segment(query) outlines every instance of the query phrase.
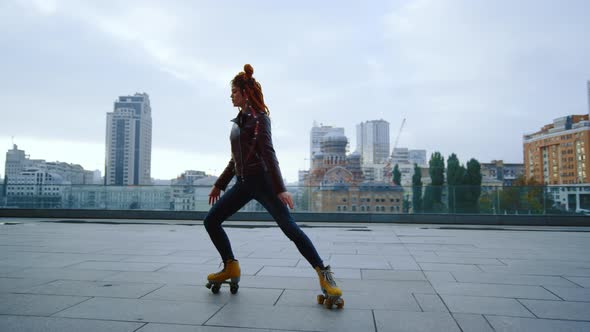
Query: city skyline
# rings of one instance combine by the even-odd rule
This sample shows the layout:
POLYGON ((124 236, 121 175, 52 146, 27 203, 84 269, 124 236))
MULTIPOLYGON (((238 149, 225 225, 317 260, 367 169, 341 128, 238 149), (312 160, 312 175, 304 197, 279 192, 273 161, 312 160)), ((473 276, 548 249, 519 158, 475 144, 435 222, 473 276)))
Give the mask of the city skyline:
POLYGON ((441 152, 445 157, 455 152, 461 160, 523 162, 523 137, 562 116, 589 113, 590 45, 582 42, 590 28, 585 13, 590 12, 590 3, 583 1, 520 1, 471 2, 467 1, 376 1, 368 5, 347 0, 336 7, 326 4, 265 2, 244 4, 160 2, 18 1, 9 0, 0 4, 0 41, 9 46, 0 56, 0 98, 3 108, 0 130, 0 144, 6 151, 12 147, 12 140, 34 158, 79 164, 88 170, 104 170, 104 114, 111 109, 113 96, 143 91, 150 93, 152 108, 159 110, 153 116, 152 178, 172 179, 188 169, 197 169, 218 176, 229 158, 229 120, 236 114, 229 101, 229 81, 247 62, 252 64, 271 111, 275 147, 283 173, 290 183, 297 180, 297 171, 309 168, 309 131, 314 121, 344 129, 351 148, 356 146, 355 127, 360 122, 381 118, 390 123, 390 141, 395 137, 403 118, 408 119, 397 146, 441 152), (244 17, 253 17, 248 26, 254 38, 238 38, 244 17))

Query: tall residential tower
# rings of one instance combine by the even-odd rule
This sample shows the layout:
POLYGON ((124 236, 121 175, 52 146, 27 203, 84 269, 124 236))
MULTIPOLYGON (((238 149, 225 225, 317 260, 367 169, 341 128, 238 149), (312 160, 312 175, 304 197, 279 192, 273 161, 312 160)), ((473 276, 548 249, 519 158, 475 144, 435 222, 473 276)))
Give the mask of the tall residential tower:
POLYGON ((132 96, 121 96, 114 103, 114 111, 107 113, 105 181, 105 185, 142 185, 151 184, 151 165, 152 131, 151 108, 148 93, 137 93, 132 96))
POLYGON ((389 123, 384 120, 372 120, 357 124, 357 151, 362 155, 362 164, 381 164, 386 162, 389 156, 390 150, 390 146, 389 123))

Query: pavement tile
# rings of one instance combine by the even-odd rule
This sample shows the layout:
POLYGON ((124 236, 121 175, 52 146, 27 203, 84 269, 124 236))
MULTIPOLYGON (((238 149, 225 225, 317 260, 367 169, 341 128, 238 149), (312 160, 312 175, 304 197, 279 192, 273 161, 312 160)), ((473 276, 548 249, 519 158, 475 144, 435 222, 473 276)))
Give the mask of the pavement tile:
POLYGON ((363 268, 368 269, 390 269, 390 266, 386 258, 378 256, 356 255, 331 255, 330 259, 330 263, 333 267, 344 268, 355 268, 359 269, 363 268))
POLYGON ((118 271, 155 271, 167 265, 164 263, 144 263, 122 262, 108 262, 88 261, 66 267, 69 269, 84 269, 95 270, 118 271))
POLYGON ((557 276, 528 275, 482 272, 452 272, 453 275, 458 282, 473 282, 480 283, 503 284, 526 285, 551 286, 576 287, 579 286, 562 277, 557 276))
POLYGON ((559 298, 545 289, 539 286, 513 285, 492 284, 472 283, 462 283, 453 282, 449 283, 437 283, 433 285, 436 291, 440 294, 456 295, 477 296, 500 297, 512 298, 533 299, 560 300, 559 298))
POLYGON ((204 263, 211 258, 203 257, 179 256, 165 255, 150 255, 152 256, 144 255, 136 255, 134 256, 127 256, 127 258, 121 261, 126 262, 134 262, 157 263, 164 263, 168 264, 172 263, 189 264, 200 264, 204 263))
MULTIPOLYGON (((385 291, 377 295, 369 292, 349 292, 344 292, 342 298, 345 300, 345 309, 383 309, 392 310, 415 311, 421 311, 414 297, 408 292, 385 291)), ((322 294, 321 291, 293 290, 286 290, 280 297, 277 306, 286 306, 309 307, 314 305, 319 306, 317 303, 317 295, 322 294)))
POLYGON ((100 281, 115 281, 138 282, 147 283, 170 284, 204 285, 206 283, 207 273, 189 272, 185 273, 179 272, 151 272, 130 271, 126 272, 121 272, 107 276, 100 281))
POLYGON ((420 281, 427 281, 426 277, 422 271, 410 271, 388 270, 362 269, 361 270, 362 280, 399 280, 411 281, 415 280, 420 281))
POLYGON ((517 316, 524 317, 534 317, 524 306, 514 299, 487 297, 464 296, 448 295, 441 295, 441 297, 449 309, 453 313, 491 314, 496 315, 517 316))
POLYGON ((396 257, 388 257, 388 262, 392 269, 397 270, 415 270, 417 271, 422 270, 419 265, 415 260, 413 257, 407 257, 400 256, 396 257))
POLYGON ((21 292, 26 289, 31 287, 48 283, 56 279, 48 278, 0 278, 0 293, 12 293, 21 292))
POLYGON ((463 332, 492 332, 494 331, 483 315, 469 314, 454 313, 453 316, 463 332))
POLYGON ((444 271, 422 271, 426 277, 428 281, 430 281, 432 284, 439 283, 457 282, 457 281, 451 273, 452 272, 444 271))
POLYGON ((89 299, 88 297, 67 296, 47 295, 17 294, 0 294, 0 314, 27 315, 48 316, 89 299))
POLYGON ((392 331, 393 332, 426 332, 430 331, 445 332, 459 332, 461 331, 453 318, 449 313, 429 312, 413 312, 397 311, 375 310, 374 313, 377 326, 377 331, 382 332, 392 331))
POLYGON ((349 331, 353 332, 364 331, 375 331, 372 312, 367 310, 343 309, 345 310, 334 309, 330 310, 316 304, 308 307, 274 306, 266 306, 256 305, 242 306, 229 304, 213 316, 205 325, 210 326, 229 326, 268 329, 282 329, 302 331, 349 331))
POLYGON ((106 331, 113 332, 133 332, 143 325, 143 323, 122 322, 98 320, 86 319, 76 319, 48 317, 22 316, 16 316, 0 315, 0 331, 5 332, 58 332, 73 331, 96 332, 102 332, 106 331))
POLYGON ((420 306, 423 312, 449 312, 449 311, 441 299, 438 294, 423 294, 417 293, 413 295, 420 306))
MULTIPOLYGON (((317 272, 309 266, 304 268, 283 267, 269 266, 264 266, 255 276, 266 276, 289 277, 300 277, 317 278, 317 272)), ((360 269, 344 268, 333 268, 334 275, 338 280, 343 279, 361 279, 360 269)))
POLYGON ((590 322, 569 321, 563 320, 534 319, 528 318, 497 316, 486 316, 487 319, 497 332, 560 332, 564 331, 571 332, 585 332, 590 331, 590 322))
POLYGON ((244 287, 241 283, 237 295, 231 294, 227 285, 223 285, 219 293, 215 295, 203 285, 195 286, 167 285, 143 297, 142 299, 153 300, 163 300, 187 302, 198 302, 214 304, 221 306, 227 303, 241 303, 245 305, 255 304, 270 305, 274 305, 284 291, 280 289, 274 289, 254 288, 244 287))
POLYGON ((490 265, 498 265, 504 266, 506 265, 496 258, 480 258, 458 257, 438 257, 440 256, 432 257, 428 257, 414 256, 418 263, 429 263, 452 264, 467 264, 490 265))
POLYGON ((441 271, 454 272, 459 271, 464 272, 481 272, 481 270, 478 266, 471 264, 462 264, 430 263, 418 263, 422 270, 427 271, 441 271))
POLYGON ((59 317, 81 318, 106 320, 127 321, 168 323, 201 325, 210 318, 213 314, 219 310, 220 306, 212 304, 189 302, 144 300, 128 299, 100 298, 93 298, 85 302, 53 315, 59 317))
POLYGON ((80 280, 95 281, 117 273, 116 271, 87 270, 77 269, 49 268, 28 268, 7 274, 7 277, 24 278, 38 278, 40 275, 44 278, 55 280, 59 279, 70 280, 80 280))
POLYGON ((227 327, 229 326, 221 327, 198 326, 184 325, 164 324, 152 323, 148 323, 136 332, 276 332, 298 332, 296 331, 281 330, 259 329, 254 329, 235 327, 227 327))
POLYGON ((590 302, 590 288, 584 288, 564 287, 546 286, 545 288, 558 296, 562 299, 566 301, 571 301, 590 302))
POLYGON ((561 319, 590 321, 590 303, 586 302, 576 302, 554 301, 528 300, 519 300, 524 305, 537 316, 541 318, 561 319))
POLYGON ((580 277, 570 276, 564 275, 565 278, 581 286, 586 288, 590 288, 590 277, 580 277))
POLYGON ((60 295, 99 297, 126 298, 139 298, 163 286, 162 284, 133 283, 125 282, 102 282, 84 281, 58 280, 53 282, 38 286, 28 288, 23 290, 22 293, 37 294, 60 295))

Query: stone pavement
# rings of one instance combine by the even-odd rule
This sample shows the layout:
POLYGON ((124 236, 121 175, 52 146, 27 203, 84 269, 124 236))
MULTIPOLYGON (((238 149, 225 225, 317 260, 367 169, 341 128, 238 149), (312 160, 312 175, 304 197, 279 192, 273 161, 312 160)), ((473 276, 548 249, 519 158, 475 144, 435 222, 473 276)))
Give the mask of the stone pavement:
POLYGON ((304 229, 326 262, 331 265, 344 292, 345 308, 328 310, 317 304, 318 284, 315 273, 302 258, 293 245, 273 224, 228 222, 226 228, 243 273, 239 293, 233 296, 225 286, 217 296, 204 287, 207 273, 219 270, 219 259, 203 227, 165 222, 150 224, 57 223, 31 219, 0 219, 0 331, 141 331, 206 332, 317 331, 590 331, 590 229, 584 228, 499 227, 495 229, 461 226, 357 224, 308 224, 304 229))

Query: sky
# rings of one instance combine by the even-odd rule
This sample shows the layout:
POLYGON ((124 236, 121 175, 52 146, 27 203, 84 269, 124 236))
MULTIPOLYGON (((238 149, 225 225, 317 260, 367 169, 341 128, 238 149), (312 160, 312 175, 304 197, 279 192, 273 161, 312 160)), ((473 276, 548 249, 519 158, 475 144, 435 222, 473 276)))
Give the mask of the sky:
MULTIPOLYGON (((590 78, 589 0, 516 0, 280 1, 169 0, 163 1, 1 0, 0 11, 0 149, 11 150, 13 142, 33 158, 80 164, 86 169, 104 171, 106 116, 117 97, 143 91, 150 95, 153 125, 152 178, 172 179, 190 168, 218 176, 230 159, 229 132, 237 110, 231 106, 229 81, 249 62, 254 68, 254 77, 262 84, 265 100, 270 109, 274 144, 283 174, 289 183, 297 180, 297 171, 309 167, 309 134, 313 123, 343 127, 350 143, 349 153, 356 148, 356 123, 381 119, 389 121, 392 146, 404 117, 407 123, 399 135, 398 147, 427 150, 427 157, 437 150, 446 158, 454 152, 462 163, 474 158, 483 163, 493 160, 522 163, 522 135, 534 132, 560 116, 589 113, 587 82, 590 78)), ((5 164, 5 153, 1 151, 0 166, 5 164)))

